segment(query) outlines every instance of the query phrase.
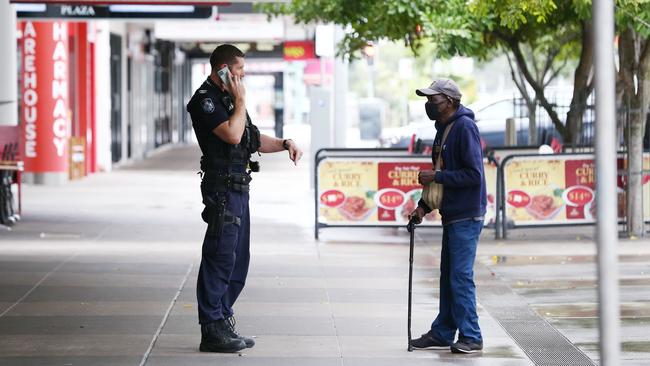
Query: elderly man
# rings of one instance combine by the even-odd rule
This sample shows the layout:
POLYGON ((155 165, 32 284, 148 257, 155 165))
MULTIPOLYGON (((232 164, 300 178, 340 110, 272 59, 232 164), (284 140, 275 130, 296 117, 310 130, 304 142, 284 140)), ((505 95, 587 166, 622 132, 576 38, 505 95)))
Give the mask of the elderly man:
MULTIPOLYGON (((474 113, 460 104, 461 94, 455 82, 448 79, 437 79, 428 87, 416 90, 417 95, 428 98, 425 107, 428 117, 435 122, 437 133, 434 140, 433 161, 441 154, 442 164, 439 170, 420 171, 419 182, 424 185, 433 181, 444 186, 440 211, 443 227, 441 259, 439 314, 433 322, 430 330, 419 338, 412 341, 412 346, 417 349, 450 349, 455 353, 474 353, 482 350, 483 343, 476 310, 476 300, 473 270, 477 246, 486 210, 486 188, 483 167, 482 151, 478 129, 474 120, 474 113), (445 129, 449 129, 446 139, 441 145, 445 129), (459 336, 454 344, 457 331, 459 336)), ((418 224, 426 214, 432 211, 422 199, 417 207, 410 215, 418 224)))

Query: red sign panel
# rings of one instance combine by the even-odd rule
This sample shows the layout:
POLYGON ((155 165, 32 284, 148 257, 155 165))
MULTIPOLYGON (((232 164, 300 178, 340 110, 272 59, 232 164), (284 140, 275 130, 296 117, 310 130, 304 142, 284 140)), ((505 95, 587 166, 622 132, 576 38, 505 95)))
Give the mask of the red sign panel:
POLYGON ((284 60, 291 61, 316 59, 314 42, 310 41, 288 41, 284 43, 284 60))
POLYGON ((22 83, 21 96, 22 100, 21 111, 23 124, 21 140, 23 150, 21 154, 25 163, 25 171, 38 173, 51 172, 67 172, 69 127, 68 84, 68 31, 66 22, 35 22, 27 21, 22 26, 22 83))
POLYGON ((422 187, 418 182, 418 175, 421 170, 431 169, 431 163, 402 162, 402 163, 380 163, 378 165, 378 187, 379 191, 377 196, 378 212, 378 217, 379 221, 401 221, 408 220, 407 216, 416 208, 421 194, 422 187))
POLYGON ((579 160, 568 160, 565 164, 565 174, 566 188, 562 195, 566 205, 565 209, 567 218, 572 219, 586 219, 588 216, 585 210, 586 206, 593 201, 595 185, 595 168, 593 160, 585 159, 579 160))

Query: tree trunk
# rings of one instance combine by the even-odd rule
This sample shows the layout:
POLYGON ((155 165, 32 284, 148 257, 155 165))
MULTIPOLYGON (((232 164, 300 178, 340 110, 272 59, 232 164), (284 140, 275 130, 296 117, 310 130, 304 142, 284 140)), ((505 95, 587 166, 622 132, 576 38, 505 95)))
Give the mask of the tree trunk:
POLYGON ((641 174, 643 162, 643 135, 645 118, 642 118, 642 114, 640 110, 640 95, 633 100, 629 121, 630 125, 630 131, 628 145, 628 170, 631 174, 628 178, 627 190, 628 218, 628 235, 639 237, 643 236, 644 230, 642 188, 642 176, 641 174))
POLYGON ((582 45, 579 63, 574 74, 574 82, 572 99, 569 111, 567 112, 566 125, 569 132, 566 137, 571 139, 565 139, 565 144, 572 144, 575 148, 580 140, 582 127, 582 120, 584 112, 586 108, 587 100, 592 90, 591 84, 593 65, 593 52, 592 27, 590 21, 582 21, 581 28, 582 45))
POLYGON ((541 106, 545 109, 558 132, 565 138, 569 132, 569 131, 562 122, 551 104, 547 99, 544 93, 544 87, 543 82, 538 82, 531 72, 517 40, 502 34, 497 33, 496 36, 502 39, 514 56, 518 68, 525 78, 528 83, 533 89, 535 93, 535 99, 539 100, 541 106))
POLYGON ((621 117, 618 122, 621 127, 623 140, 626 147, 630 144, 627 131, 629 128, 629 116, 631 108, 632 99, 636 93, 635 89, 634 72, 637 64, 636 57, 635 35, 631 28, 626 28, 620 32, 618 49, 619 57, 619 69, 617 77, 617 101, 621 109, 617 115, 621 117))
MULTIPOLYGON (((537 145, 538 141, 537 133, 536 114, 537 105, 538 101, 536 97, 531 97, 526 88, 526 80, 521 70, 515 68, 512 62, 507 47, 505 51, 511 73, 511 77, 525 102, 527 108, 529 121, 529 131, 527 144, 532 145, 537 145)), ((543 84, 546 74, 537 75, 537 82, 543 84)))
POLYGON ((527 103, 529 124, 529 135, 528 144, 532 146, 538 144, 537 127, 536 115, 537 103, 537 99, 534 99, 531 103, 527 103))
POLYGON ((626 95, 625 80, 626 76, 624 67, 622 67, 626 59, 624 52, 625 44, 625 37, 622 33, 619 37, 618 51, 619 65, 616 76, 616 112, 615 116, 617 124, 617 136, 616 143, 619 144, 622 140, 625 146, 627 146, 626 135, 626 106, 627 100, 625 99, 626 95))
MULTIPOLYGON (((628 235, 639 237, 644 236, 644 219, 643 204, 648 198, 643 196, 642 186, 643 184, 643 176, 642 172, 643 166, 643 140, 648 109, 650 102, 650 40, 647 39, 640 42, 633 42, 638 51, 638 61, 636 69, 637 73, 637 89, 635 94, 634 89, 627 91, 628 95, 633 95, 632 102, 632 109, 630 112, 630 140, 628 143, 628 160, 630 175, 628 182, 628 195, 627 199, 628 207, 628 235)), ((632 39, 636 39, 637 35, 632 39)))

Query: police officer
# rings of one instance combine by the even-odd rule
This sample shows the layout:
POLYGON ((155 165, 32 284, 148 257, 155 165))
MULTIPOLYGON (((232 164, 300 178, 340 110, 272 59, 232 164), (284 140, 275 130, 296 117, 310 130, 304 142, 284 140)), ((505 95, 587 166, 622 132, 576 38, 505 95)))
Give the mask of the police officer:
POLYGON ((268 153, 288 150, 289 157, 296 165, 303 153, 291 139, 284 140, 260 134, 259 130, 251 121, 246 110, 246 93, 242 80, 244 76, 244 55, 236 46, 225 44, 217 47, 211 55, 210 60, 212 71, 210 75, 193 96, 187 106, 198 142, 202 152, 201 165, 202 174, 201 191, 205 208, 201 216, 208 225, 202 248, 202 258, 197 283, 197 297, 199 321, 201 328, 200 352, 237 352, 245 348, 253 347, 255 343, 253 339, 239 335, 235 329, 233 306, 244 286, 248 270, 250 255, 249 186, 252 171, 259 170, 258 164, 249 160, 254 152, 268 153))

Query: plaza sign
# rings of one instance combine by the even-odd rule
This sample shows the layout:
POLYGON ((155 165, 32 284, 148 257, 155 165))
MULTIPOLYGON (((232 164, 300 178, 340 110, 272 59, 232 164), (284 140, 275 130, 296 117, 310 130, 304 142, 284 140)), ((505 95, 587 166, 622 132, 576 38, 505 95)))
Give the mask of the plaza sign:
POLYGON ((174 19, 178 18, 187 19, 206 19, 211 17, 213 13, 213 7, 209 6, 175 5, 156 6, 152 5, 95 5, 73 4, 60 5, 56 4, 16 4, 16 13, 18 18, 43 19, 51 18, 64 19, 174 19))

